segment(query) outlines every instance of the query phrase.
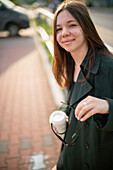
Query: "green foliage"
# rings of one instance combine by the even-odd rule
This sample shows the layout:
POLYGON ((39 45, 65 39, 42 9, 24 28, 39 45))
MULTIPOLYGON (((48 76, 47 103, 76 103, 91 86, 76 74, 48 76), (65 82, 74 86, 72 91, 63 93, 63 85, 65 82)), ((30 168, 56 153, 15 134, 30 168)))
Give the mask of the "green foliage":
MULTIPOLYGON (((50 23, 47 19, 47 17, 42 16, 44 15, 39 15, 37 19, 35 19, 35 22, 37 26, 41 26, 47 33, 50 37, 52 34, 52 23, 50 23)), ((46 50, 48 54, 49 58, 49 62, 52 63, 53 59, 53 57, 46 45, 47 44, 43 41, 42 43, 46 50)))
POLYGON ((14 4, 19 5, 20 4, 19 0, 11 0, 14 4))
POLYGON ((47 21, 47 17, 43 17, 40 15, 36 20, 37 27, 39 24, 42 28, 43 27, 44 30, 46 30, 47 34, 51 36, 52 34, 52 22, 51 24, 47 21))
POLYGON ((49 58, 49 63, 53 64, 52 63, 53 61, 53 57, 46 45, 46 44, 43 40, 42 43, 48 54, 49 58))
POLYGON ((37 1, 35 0, 24 0, 23 2, 26 4, 32 4, 37 1))
POLYGON ((10 0, 17 5, 24 3, 25 4, 34 4, 32 3, 36 2, 36 0, 10 0))

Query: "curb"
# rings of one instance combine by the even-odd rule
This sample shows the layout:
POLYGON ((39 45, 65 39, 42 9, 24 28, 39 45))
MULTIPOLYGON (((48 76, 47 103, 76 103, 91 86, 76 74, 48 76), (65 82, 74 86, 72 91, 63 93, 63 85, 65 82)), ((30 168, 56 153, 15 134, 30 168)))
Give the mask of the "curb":
POLYGON ((48 59, 49 58, 47 53, 45 49, 41 43, 40 41, 40 37, 36 34, 35 33, 34 40, 35 44, 38 51, 41 57, 43 63, 44 69, 45 69, 49 84, 54 100, 56 106, 58 107, 62 106, 61 105, 60 101, 65 101, 65 98, 63 92, 60 87, 60 85, 59 87, 53 75, 52 71, 52 67, 49 62, 48 59))

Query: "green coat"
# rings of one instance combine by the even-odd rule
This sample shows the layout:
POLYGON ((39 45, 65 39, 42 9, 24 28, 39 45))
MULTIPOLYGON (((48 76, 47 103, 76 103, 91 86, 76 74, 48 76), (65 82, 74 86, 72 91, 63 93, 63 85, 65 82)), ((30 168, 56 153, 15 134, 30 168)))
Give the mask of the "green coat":
MULTIPOLYGON (((67 149, 64 145, 62 148, 57 167, 58 170, 87 170, 85 169, 94 170, 113 170, 113 58, 106 56, 108 57, 102 56, 98 56, 96 60, 95 64, 91 72, 89 80, 84 83, 82 82, 84 81, 77 81, 74 87, 70 102, 70 105, 74 106, 76 108, 77 104, 83 99, 89 95, 105 99, 109 102, 109 114, 101 115, 103 114, 97 114, 86 120, 84 126, 80 132, 79 133, 79 137, 75 143, 75 145, 67 149)), ((74 111, 70 108, 69 114, 67 108, 66 113, 70 115, 69 116, 69 124, 66 133, 65 137, 65 141, 68 143, 70 141, 71 137, 75 131, 77 120, 74 115, 74 111)), ((78 77, 78 80, 83 78, 84 80, 84 74, 83 69, 85 65, 85 58, 81 65, 81 69, 80 73, 78 77)))

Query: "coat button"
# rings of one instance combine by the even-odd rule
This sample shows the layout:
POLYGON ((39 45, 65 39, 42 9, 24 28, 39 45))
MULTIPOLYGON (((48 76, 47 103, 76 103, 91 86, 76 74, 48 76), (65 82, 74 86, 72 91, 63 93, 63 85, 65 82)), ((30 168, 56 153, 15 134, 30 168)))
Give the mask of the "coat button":
POLYGON ((89 149, 89 144, 85 143, 85 148, 88 149, 89 149))
POLYGON ((83 124, 87 127, 90 125, 88 124, 90 123, 86 122, 83 124))
POLYGON ((85 165, 84 163, 84 168, 89 169, 89 165, 86 163, 85 165))

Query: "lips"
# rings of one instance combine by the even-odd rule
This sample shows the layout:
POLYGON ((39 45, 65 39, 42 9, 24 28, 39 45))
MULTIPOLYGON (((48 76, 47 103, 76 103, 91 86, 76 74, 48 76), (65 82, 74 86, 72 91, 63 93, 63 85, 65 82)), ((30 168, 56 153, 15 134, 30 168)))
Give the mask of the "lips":
POLYGON ((70 44, 75 40, 73 39, 69 40, 62 41, 62 43, 66 45, 70 44))

